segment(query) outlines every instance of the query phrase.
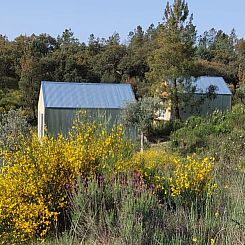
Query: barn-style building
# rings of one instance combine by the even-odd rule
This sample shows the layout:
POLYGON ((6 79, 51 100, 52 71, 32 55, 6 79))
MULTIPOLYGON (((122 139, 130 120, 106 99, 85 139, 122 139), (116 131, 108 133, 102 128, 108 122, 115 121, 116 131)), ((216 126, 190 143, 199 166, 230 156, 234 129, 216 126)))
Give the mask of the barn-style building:
MULTIPOLYGON (((192 78, 185 82, 189 83, 189 87, 190 91, 183 91, 182 98, 186 100, 186 103, 182 103, 180 110, 180 115, 182 120, 186 120, 189 117, 193 115, 205 116, 211 114, 215 111, 220 111, 225 112, 223 111, 231 110, 232 98, 232 94, 226 83, 222 77, 202 76, 196 78, 192 77, 192 78)), ((174 111, 171 105, 171 101, 169 102, 170 106, 162 112, 162 119, 166 121, 173 119, 175 116, 174 111)))
POLYGON ((38 106, 38 135, 41 139, 44 135, 46 127, 48 135, 55 136, 59 134, 67 135, 71 128, 78 111, 82 109, 86 110, 87 114, 95 116, 99 114, 109 118, 112 123, 120 117, 121 110, 130 102, 135 101, 135 97, 131 85, 127 84, 90 83, 55 82, 42 81, 40 90, 38 106))

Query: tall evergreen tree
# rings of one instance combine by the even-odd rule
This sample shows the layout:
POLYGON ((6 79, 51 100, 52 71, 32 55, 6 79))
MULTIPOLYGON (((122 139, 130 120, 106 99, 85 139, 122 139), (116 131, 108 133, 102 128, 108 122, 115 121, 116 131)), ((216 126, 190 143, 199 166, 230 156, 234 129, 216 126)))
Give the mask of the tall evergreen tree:
POLYGON ((236 48, 238 44, 238 39, 236 35, 234 28, 229 35, 225 33, 221 30, 217 31, 214 28, 209 31, 204 32, 203 36, 200 37, 197 49, 196 55, 198 60, 197 63, 198 69, 196 75, 201 75, 222 76, 228 83, 232 84, 235 91, 238 84, 242 73, 241 62, 241 57, 237 51, 236 48))
POLYGON ((188 19, 189 13, 188 5, 184 0, 175 0, 171 7, 168 1, 164 14, 164 22, 160 25, 157 40, 157 47, 153 52, 148 61, 150 69, 149 73, 147 75, 148 79, 154 82, 160 87, 164 82, 168 82, 168 92, 174 111, 176 118, 180 119, 180 106, 181 102, 180 95, 180 90, 185 84, 185 79, 190 77, 194 68, 194 61, 195 49, 194 45, 196 40, 196 32, 195 27, 192 22, 193 18, 192 14, 188 19))
POLYGON ((30 119, 35 123, 37 119, 36 110, 40 85, 40 82, 42 78, 41 75, 40 63, 38 59, 35 57, 28 54, 24 56, 23 56, 21 60, 21 71, 19 85, 21 91, 23 104, 30 110, 30 119))

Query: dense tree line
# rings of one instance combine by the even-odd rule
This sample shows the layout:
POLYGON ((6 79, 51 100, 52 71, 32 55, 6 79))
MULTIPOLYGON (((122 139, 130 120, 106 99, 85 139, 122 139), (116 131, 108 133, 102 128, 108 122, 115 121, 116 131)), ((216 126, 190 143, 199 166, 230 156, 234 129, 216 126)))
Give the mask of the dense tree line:
POLYGON ((227 82, 231 84, 235 92, 238 86, 245 83, 245 40, 237 37, 234 29, 229 35, 221 30, 210 29, 198 37, 196 29, 192 22, 193 18, 189 14, 188 7, 184 0, 175 0, 173 7, 167 5, 164 16, 164 21, 157 26, 152 25, 145 31, 138 25, 135 30, 129 33, 127 43, 121 43, 119 34, 115 33, 108 38, 98 38, 91 34, 87 43, 82 43, 76 38, 71 30, 66 30, 59 36, 55 38, 46 33, 38 35, 34 34, 30 36, 22 35, 11 41, 5 36, 0 35, 0 110, 8 110, 12 108, 22 107, 26 108, 30 118, 35 121, 36 117, 36 111, 39 89, 41 80, 84 82, 124 82, 132 84, 137 97, 154 94, 160 88, 164 90, 163 81, 169 78, 175 79, 179 76, 183 77, 205 75, 214 75, 223 76, 227 82))

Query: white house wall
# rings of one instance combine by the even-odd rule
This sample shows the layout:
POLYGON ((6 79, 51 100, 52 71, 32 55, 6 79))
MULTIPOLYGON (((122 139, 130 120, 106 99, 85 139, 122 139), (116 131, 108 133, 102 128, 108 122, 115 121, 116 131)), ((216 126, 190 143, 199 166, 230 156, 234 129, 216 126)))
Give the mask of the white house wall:
POLYGON ((45 109, 43 95, 43 90, 41 85, 40 93, 39 93, 38 110, 38 137, 40 138, 44 135, 45 119, 45 109), (43 114, 43 128, 41 125, 41 118, 43 114))

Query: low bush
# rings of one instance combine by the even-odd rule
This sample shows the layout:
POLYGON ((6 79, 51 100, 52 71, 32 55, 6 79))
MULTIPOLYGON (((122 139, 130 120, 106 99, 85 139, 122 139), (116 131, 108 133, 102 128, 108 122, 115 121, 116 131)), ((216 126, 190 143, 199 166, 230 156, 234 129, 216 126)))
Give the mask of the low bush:
POLYGON ((171 133, 183 127, 183 122, 180 122, 182 121, 175 119, 177 120, 163 121, 154 121, 154 122, 149 129, 148 137, 150 141, 156 143, 160 141, 164 141, 169 140, 171 133))
POLYGON ((70 184, 74 182, 78 176, 85 174, 88 176, 93 175, 98 171, 110 175, 121 165, 121 162, 126 161, 132 150, 131 144, 123 140, 123 133, 121 127, 114 128, 107 132, 103 126, 94 122, 88 122, 77 125, 77 130, 73 130, 69 137, 65 138, 61 135, 56 138, 44 137, 40 141, 34 133, 28 138, 23 138, 21 146, 14 151, 2 151, 1 156, 4 160, 4 166, 0 171, 0 240, 10 244, 12 240, 23 241, 38 237, 42 239, 54 227, 56 222, 60 219, 67 204, 67 195, 65 189, 66 184, 70 184))
POLYGON ((185 154, 192 153, 200 153, 203 149, 207 149, 212 143, 212 139, 217 137, 221 138, 234 132, 234 130, 244 130, 245 112, 245 107, 242 105, 236 105, 231 112, 221 113, 223 112, 215 112, 210 116, 205 118, 199 117, 190 117, 185 123, 183 127, 176 131, 172 133, 171 138, 172 144, 174 148, 185 154))
POLYGON ((206 198, 207 194, 211 194, 216 185, 213 183, 214 173, 214 161, 210 158, 199 159, 193 156, 189 156, 185 158, 182 158, 177 155, 158 150, 147 150, 143 154, 139 153, 135 154, 133 158, 133 166, 141 175, 148 185, 154 187, 162 202, 168 202, 173 203, 180 202, 188 204, 189 201, 197 199, 201 201, 203 197, 206 198))
POLYGON ((10 151, 14 151, 18 146, 22 140, 23 139, 23 135, 27 135, 29 132, 29 126, 30 126, 27 121, 27 118, 24 113, 25 112, 20 109, 16 110, 11 110, 7 112, 0 112, 0 149, 7 149, 10 151))

